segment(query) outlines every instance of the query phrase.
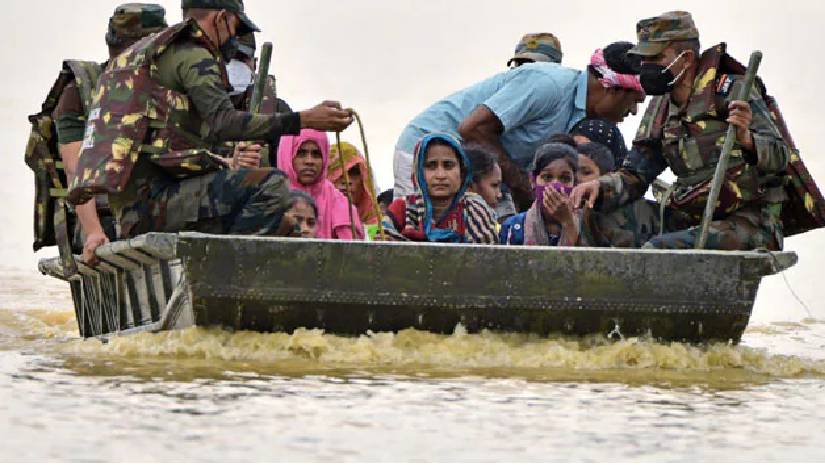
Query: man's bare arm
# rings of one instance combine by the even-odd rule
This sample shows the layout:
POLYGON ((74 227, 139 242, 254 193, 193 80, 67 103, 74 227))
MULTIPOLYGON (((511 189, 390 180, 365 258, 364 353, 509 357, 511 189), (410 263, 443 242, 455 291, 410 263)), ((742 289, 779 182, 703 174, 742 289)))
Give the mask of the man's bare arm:
POLYGON ((504 128, 500 120, 490 109, 483 105, 479 105, 460 125, 458 129, 460 136, 468 146, 477 145, 489 150, 497 159, 502 172, 503 181, 511 190, 517 209, 523 211, 529 208, 533 201, 533 193, 529 178, 525 172, 517 165, 512 160, 501 143, 500 138, 504 128))
MULTIPOLYGON (((83 253, 83 261, 93 266, 95 261, 94 254, 94 250, 109 241, 102 227, 97 211, 97 207, 95 198, 75 208, 76 213, 86 238, 83 253)), ((78 141, 65 144, 59 144, 58 149, 64 164, 68 182, 71 183, 76 175, 82 141, 78 141)))

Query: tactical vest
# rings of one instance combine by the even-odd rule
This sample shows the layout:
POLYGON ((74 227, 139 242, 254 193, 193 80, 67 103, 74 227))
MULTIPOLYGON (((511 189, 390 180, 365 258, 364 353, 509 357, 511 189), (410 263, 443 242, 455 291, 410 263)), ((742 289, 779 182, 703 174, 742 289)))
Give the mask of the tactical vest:
MULTIPOLYGON (((67 85, 74 81, 78 88, 84 113, 90 108, 93 98, 93 92, 101 72, 101 65, 97 63, 73 60, 63 61, 62 70, 41 107, 41 111, 28 117, 32 126, 25 152, 25 161, 35 174, 34 235, 33 249, 36 251, 44 247, 56 245, 55 230, 55 214, 58 200, 66 195, 66 176, 58 149, 58 144, 55 123, 52 116, 67 85)), ((70 215, 68 221, 74 221, 70 215)), ((71 225, 65 225, 71 231, 71 225)))
MULTIPOLYGON (((695 89, 680 125, 675 125, 668 119, 670 100, 668 96, 656 96, 649 106, 634 142, 649 143, 657 139, 661 140, 663 154, 672 170, 678 177, 676 188, 670 199, 670 203, 700 217, 704 209, 709 188, 727 131, 725 99, 719 95, 720 77, 725 76, 732 77, 734 82, 746 73, 746 67, 726 53, 726 45, 722 43, 706 51, 700 60, 695 89)), ((767 105, 772 120, 791 152, 790 162, 784 174, 763 176, 756 167, 745 163, 740 149, 733 149, 725 182, 722 187, 717 214, 726 214, 767 193, 772 201, 784 201, 782 212, 783 234, 788 237, 825 226, 825 201, 799 154, 780 111, 776 99, 768 94, 764 83, 757 76, 754 89, 767 105)))
POLYGON ((186 38, 209 50, 219 64, 224 85, 228 87, 228 79, 223 61, 218 50, 214 47, 194 20, 190 19, 142 39, 128 49, 112 62, 100 78, 100 82, 88 120, 79 164, 77 181, 71 188, 68 198, 73 204, 79 204, 98 194, 107 193, 114 194, 123 192, 129 180, 135 164, 142 154, 169 174, 179 178, 202 174, 225 166, 225 162, 208 151, 208 145, 199 134, 195 134, 182 127, 181 122, 191 120, 192 102, 186 94, 160 86, 155 78, 156 69, 155 60, 175 41, 186 38))

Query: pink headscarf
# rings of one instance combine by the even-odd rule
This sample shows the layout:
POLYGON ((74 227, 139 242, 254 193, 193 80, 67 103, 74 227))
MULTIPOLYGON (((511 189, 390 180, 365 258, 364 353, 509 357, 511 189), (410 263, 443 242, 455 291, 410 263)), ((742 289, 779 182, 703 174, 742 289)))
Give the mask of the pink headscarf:
MULTIPOLYGON (((313 197, 318 209, 317 237, 323 239, 331 239, 336 228, 344 227, 348 233, 350 229, 350 216, 348 210, 348 200, 326 177, 329 159, 329 143, 326 133, 304 128, 298 136, 291 136, 285 135, 280 138, 277 160, 278 168, 287 174, 291 189, 303 191, 313 197), (314 184, 306 186, 298 182, 298 176, 293 167, 293 160, 302 144, 308 141, 314 141, 322 151, 323 163, 318 178, 314 184)), ((363 236, 363 229, 357 210, 353 207, 353 218, 356 224, 356 230, 360 240, 363 236)), ((345 238, 349 238, 349 234, 345 234, 345 238)))
POLYGON ((597 49, 591 57, 590 63, 602 76, 599 80, 605 88, 615 87, 633 90, 645 93, 641 85, 639 76, 630 74, 621 74, 611 69, 604 58, 604 54, 602 49, 597 49))

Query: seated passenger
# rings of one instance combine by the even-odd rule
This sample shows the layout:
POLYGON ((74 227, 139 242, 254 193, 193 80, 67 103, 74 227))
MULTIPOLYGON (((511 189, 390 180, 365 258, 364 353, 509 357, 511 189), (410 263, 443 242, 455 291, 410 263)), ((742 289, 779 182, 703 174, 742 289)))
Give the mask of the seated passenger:
POLYGON ((341 142, 343 154, 344 166, 347 171, 349 180, 349 186, 347 186, 341 168, 337 145, 333 145, 330 150, 330 161, 327 170, 327 179, 335 185, 345 196, 348 189, 353 204, 357 209, 361 222, 366 225, 378 224, 379 220, 375 212, 375 200, 371 191, 371 172, 364 157, 359 152, 355 146, 346 142, 341 142))
POLYGON ((615 170, 615 164, 613 156, 609 149, 600 143, 592 142, 577 145, 576 149, 578 154, 577 184, 596 179, 603 174, 611 172, 615 170))
POLYGON ((495 214, 479 195, 468 192, 472 179, 471 165, 459 141, 447 134, 429 134, 419 142, 414 151, 413 180, 417 193, 408 197, 395 200, 390 206, 383 222, 390 239, 426 242, 467 243, 495 244, 497 240, 495 214))
POLYGON ((317 237, 325 239, 364 239, 363 228, 356 209, 352 206, 352 216, 348 204, 348 200, 325 176, 328 164, 329 145, 326 133, 308 129, 303 129, 298 136, 281 136, 278 152, 278 167, 288 176, 291 189, 303 191, 310 195, 316 203, 318 214, 317 237), (351 218, 355 223, 356 237, 353 238, 351 218))
POLYGON ((474 148, 465 150, 472 168, 472 182, 468 190, 482 197, 487 204, 491 209, 495 209, 503 195, 501 190, 502 176, 501 170, 496 160, 489 152, 479 149, 474 148))
POLYGON ((304 192, 297 190, 291 190, 289 197, 289 210, 286 211, 285 216, 289 218, 294 225, 294 229, 290 232, 290 237, 311 238, 316 238, 318 210, 313 198, 304 192))
POLYGON ((388 189, 380 194, 377 198, 380 207, 382 218, 387 215, 387 210, 392 202, 394 198, 393 189, 388 189))
POLYGON ((549 143, 539 148, 535 156, 531 172, 531 177, 536 199, 529 210, 507 219, 502 226, 499 239, 502 244, 515 245, 569 246, 577 245, 579 234, 579 220, 567 199, 575 184, 577 165, 577 151, 568 145, 559 143, 549 143))

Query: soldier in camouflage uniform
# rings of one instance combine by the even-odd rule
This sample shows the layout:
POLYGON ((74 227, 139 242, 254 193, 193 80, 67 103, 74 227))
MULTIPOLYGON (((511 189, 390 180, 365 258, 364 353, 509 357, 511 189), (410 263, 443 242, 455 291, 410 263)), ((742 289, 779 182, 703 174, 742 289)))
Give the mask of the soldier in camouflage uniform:
MULTIPOLYGON (((256 60, 256 53, 257 47, 254 33, 249 33, 238 37, 238 50, 234 57, 227 65, 228 75, 232 89, 230 93, 230 98, 237 109, 243 111, 249 111, 252 96, 255 73, 257 67, 256 60)), ((233 158, 232 162, 234 167, 255 167, 264 166, 273 167, 277 166, 277 140, 274 146, 258 143, 230 142, 221 147, 216 148, 217 152, 233 158)), ((283 100, 276 97, 276 81, 274 76, 268 75, 265 84, 260 112, 266 114, 288 113, 292 111, 290 106, 283 100)))
POLYGON ((242 0, 183 0, 184 21, 138 42, 112 62, 102 76, 94 104, 88 118, 80 159, 77 179, 70 189, 68 200, 79 205, 96 195, 107 194, 118 221, 118 238, 127 238, 150 231, 173 232, 188 230, 215 233, 272 235, 288 232, 289 224, 280 231, 282 215, 288 206, 288 187, 283 173, 273 169, 243 169, 228 171, 225 160, 208 150, 224 140, 277 140, 282 133, 297 134, 302 127, 323 130, 344 130, 353 120, 336 102, 325 102, 308 111, 275 115, 252 114, 235 110, 227 92, 229 87, 225 64, 235 53, 236 35, 259 30, 245 14, 242 0))
MULTIPOLYGON (((35 171, 37 190, 35 210, 35 251, 41 247, 55 244, 53 216, 56 200, 66 195, 64 184, 75 176, 79 152, 87 115, 98 79, 106 63, 100 63, 67 59, 40 113, 29 118, 35 123, 27 152, 27 160, 35 171)), ((166 28, 165 11, 160 5, 152 4, 129 3, 118 6, 110 19, 105 39, 108 46, 110 60, 142 37, 166 28)), ((102 243, 115 236, 114 219, 109 211, 105 197, 97 197, 96 201, 77 206, 75 210, 79 223, 72 214, 68 217, 66 225, 57 225, 68 228, 74 223, 73 249, 80 250, 86 238, 95 243, 102 243)))
POLYGON ((571 197, 575 204, 587 198, 591 207, 610 211, 641 198, 655 178, 669 166, 678 179, 667 198, 668 206, 664 216, 663 234, 651 238, 644 247, 681 249, 694 247, 712 179, 729 124, 736 126, 736 141, 718 205, 709 231, 708 248, 726 250, 781 249, 783 245, 781 214, 786 195, 782 184, 791 153, 759 92, 754 90, 747 102, 733 100, 743 82, 743 76, 724 65, 732 60, 726 55, 724 43, 700 53, 698 32, 688 12, 669 12, 657 17, 641 20, 637 26, 639 43, 631 52, 642 56, 641 82, 647 93, 654 96, 642 121, 630 153, 619 171, 577 187, 571 197))

